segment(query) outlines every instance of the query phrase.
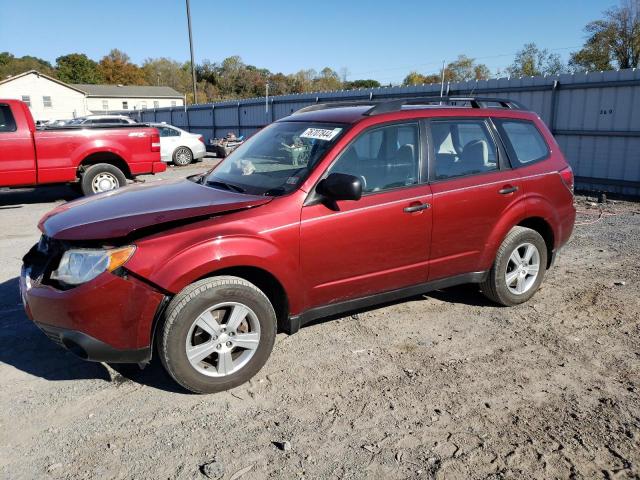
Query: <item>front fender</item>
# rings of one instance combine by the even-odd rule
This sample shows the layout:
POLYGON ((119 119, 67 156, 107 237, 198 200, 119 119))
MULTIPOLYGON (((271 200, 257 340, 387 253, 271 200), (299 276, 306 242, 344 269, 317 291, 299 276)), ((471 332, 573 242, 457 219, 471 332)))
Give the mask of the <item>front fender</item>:
POLYGON ((292 313, 298 312, 302 307, 302 296, 299 291, 297 256, 291 253, 298 250, 287 251, 282 249, 266 239, 243 235, 218 238, 203 242, 180 251, 144 276, 150 281, 167 291, 175 294, 193 282, 214 272, 233 267, 252 267, 262 269, 275 277, 283 287, 288 297, 290 309, 292 313))

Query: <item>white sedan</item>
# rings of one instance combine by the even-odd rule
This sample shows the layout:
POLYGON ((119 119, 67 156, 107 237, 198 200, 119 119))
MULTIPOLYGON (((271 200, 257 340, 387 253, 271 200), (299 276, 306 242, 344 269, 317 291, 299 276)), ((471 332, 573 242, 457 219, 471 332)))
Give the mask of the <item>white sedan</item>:
POLYGON ((161 156, 161 160, 168 163, 172 162, 177 166, 184 166, 189 164, 194 160, 202 159, 206 155, 206 150, 203 135, 193 134, 174 126, 163 123, 151 123, 150 125, 158 129, 160 137, 161 156))

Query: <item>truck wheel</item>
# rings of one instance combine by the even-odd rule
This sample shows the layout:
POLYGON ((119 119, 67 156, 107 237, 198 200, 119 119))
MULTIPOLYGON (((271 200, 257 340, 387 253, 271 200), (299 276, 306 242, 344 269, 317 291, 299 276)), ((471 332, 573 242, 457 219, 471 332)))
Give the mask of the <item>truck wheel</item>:
POLYGON ((87 196, 108 191, 113 190, 126 185, 126 177, 120 169, 110 164, 101 163, 90 166, 83 174, 81 180, 81 185, 83 193, 87 196))
POLYGON ((505 306, 513 306, 529 300, 535 293, 541 284, 546 270, 547 260, 547 248, 544 240, 538 232, 528 228, 516 226, 508 233, 497 252, 496 258, 487 278, 481 285, 482 293, 492 301, 505 306))
POLYGON ((177 166, 184 166, 188 165, 192 162, 193 158, 193 152, 187 147, 182 146, 175 149, 173 156, 173 163, 177 166))
POLYGON ((267 361, 275 341, 277 320, 273 307, 264 293, 251 283, 238 277, 228 276, 219 276, 198 281, 188 286, 173 299, 167 309, 164 323, 159 331, 157 348, 164 368, 175 381, 189 391, 196 393, 211 393, 230 389, 247 381, 255 375, 267 361))

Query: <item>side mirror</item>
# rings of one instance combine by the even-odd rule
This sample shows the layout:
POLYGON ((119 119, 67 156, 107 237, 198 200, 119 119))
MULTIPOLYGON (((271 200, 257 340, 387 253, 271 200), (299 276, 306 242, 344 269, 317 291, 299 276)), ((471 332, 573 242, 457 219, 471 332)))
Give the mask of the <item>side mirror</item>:
POLYGON ((359 200, 362 195, 362 182, 360 178, 352 175, 340 173, 332 173, 328 176, 319 182, 316 188, 316 192, 326 198, 333 201, 348 200, 359 200))

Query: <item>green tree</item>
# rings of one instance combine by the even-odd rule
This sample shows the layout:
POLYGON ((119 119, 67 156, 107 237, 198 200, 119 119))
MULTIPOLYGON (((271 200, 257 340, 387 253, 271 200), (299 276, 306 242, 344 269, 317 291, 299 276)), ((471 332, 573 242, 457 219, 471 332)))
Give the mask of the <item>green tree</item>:
POLYGON ((587 36, 585 44, 581 50, 572 53, 569 64, 576 71, 608 70, 613 68, 613 64, 622 69, 629 68, 638 68, 640 59, 640 0, 628 0, 618 7, 610 8, 603 13, 604 18, 588 23, 584 29, 587 36))
POLYGON ((160 86, 168 86, 183 94, 192 90, 192 79, 189 63, 181 63, 165 57, 155 59, 151 58, 144 59, 141 69, 146 84, 160 86))
POLYGON ((36 70, 41 73, 46 74, 51 76, 55 76, 55 71, 50 63, 42 59, 36 57, 30 56, 16 57, 12 54, 8 52, 0 52, 0 79, 1 79, 23 73, 30 70, 36 70))
POLYGON ((475 59, 468 57, 465 55, 459 55, 457 59, 446 66, 445 71, 445 81, 455 82, 459 82, 471 80, 487 80, 490 76, 490 70, 485 64, 476 64, 475 59))
POLYGON ((142 85, 146 84, 143 71, 136 65, 130 62, 130 57, 125 53, 117 49, 112 49, 109 53, 101 59, 98 66, 98 70, 106 83, 111 84, 136 85, 142 85))
POLYGON ((372 79, 360 79, 356 80, 344 82, 344 88, 347 89, 372 88, 377 88, 381 87, 380 82, 372 79))
POLYGON ((96 84, 104 81, 98 70, 98 64, 94 61, 90 59, 84 54, 76 53, 66 55, 56 58, 56 75, 61 81, 69 83, 90 84, 96 84))
POLYGON ((546 49, 539 49, 535 43, 527 43, 516 55, 513 64, 506 69, 509 75, 518 77, 523 76, 555 75, 565 71, 565 67, 562 62, 559 55, 550 52, 546 49))
POLYGON ((404 79, 402 85, 406 86, 426 84, 435 83, 440 83, 441 79, 441 75, 437 74, 433 74, 425 75, 419 73, 415 71, 411 71, 404 79))

